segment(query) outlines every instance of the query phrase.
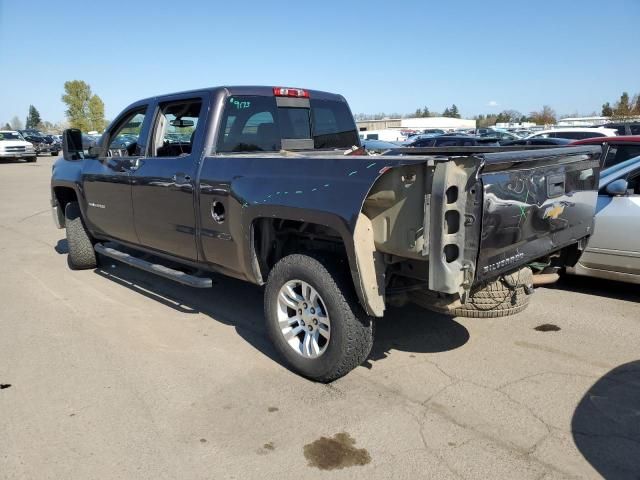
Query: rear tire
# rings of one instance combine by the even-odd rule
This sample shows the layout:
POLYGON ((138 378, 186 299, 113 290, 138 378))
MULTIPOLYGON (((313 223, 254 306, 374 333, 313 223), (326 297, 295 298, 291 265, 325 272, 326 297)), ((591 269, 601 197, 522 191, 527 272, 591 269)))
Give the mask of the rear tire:
POLYGON ((96 268, 97 264, 97 259, 92 240, 84 224, 79 206, 77 202, 69 202, 65 209, 65 218, 66 234, 68 246, 68 261, 70 268, 75 270, 96 268))
MULTIPOLYGON (((312 256, 300 254, 292 254, 282 259, 274 266, 269 275, 265 291, 265 315, 267 331, 275 347, 293 370, 303 376, 319 382, 330 382, 345 375, 367 359, 373 344, 373 321, 363 310, 357 299, 348 269, 312 256), (307 316, 307 324, 294 320, 300 310, 283 306, 281 294, 288 285, 292 285, 297 282, 310 286, 318 298, 323 311, 320 315, 326 316, 330 335, 323 346, 320 354, 314 357, 305 354, 302 346, 306 338, 309 321, 307 316), (283 328, 293 330, 303 325, 298 336, 286 338, 282 328, 291 314, 290 327, 283 328), (300 350, 293 345, 300 341, 300 350)), ((306 308, 305 295, 296 295, 301 309, 306 308)), ((322 343, 326 340, 318 338, 322 343)), ((300 314, 301 319, 305 316, 300 314)))

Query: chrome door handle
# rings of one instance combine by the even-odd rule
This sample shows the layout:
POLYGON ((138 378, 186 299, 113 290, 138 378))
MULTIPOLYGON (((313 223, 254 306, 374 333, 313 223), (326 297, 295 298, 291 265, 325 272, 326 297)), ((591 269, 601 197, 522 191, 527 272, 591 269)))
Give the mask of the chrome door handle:
POLYGON ((143 160, 145 159, 141 158, 136 158, 130 162, 129 169, 129 170, 134 171, 138 170, 142 165, 144 163, 143 160))
POLYGON ((173 175, 172 180, 173 182, 178 183, 186 183, 191 181, 191 176, 181 173, 177 173, 173 175))

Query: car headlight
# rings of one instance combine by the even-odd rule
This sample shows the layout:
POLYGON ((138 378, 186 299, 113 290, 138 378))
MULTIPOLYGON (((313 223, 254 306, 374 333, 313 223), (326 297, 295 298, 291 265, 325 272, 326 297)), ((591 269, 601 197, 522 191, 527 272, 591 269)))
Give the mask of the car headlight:
POLYGON ((30 144, 26 146, 26 151, 34 151, 34 149, 33 145, 30 144))

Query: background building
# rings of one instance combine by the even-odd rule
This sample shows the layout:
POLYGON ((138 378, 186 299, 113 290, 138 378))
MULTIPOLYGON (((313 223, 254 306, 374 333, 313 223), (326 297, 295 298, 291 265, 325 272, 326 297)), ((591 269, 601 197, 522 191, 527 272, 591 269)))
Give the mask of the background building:
POLYGON ((471 129, 476 128, 476 121, 474 120, 446 117, 419 117, 417 118, 385 119, 377 120, 364 120, 356 122, 359 131, 365 131, 391 129, 395 129, 402 130, 406 129, 415 130, 421 130, 434 128, 446 130, 457 129, 471 129))

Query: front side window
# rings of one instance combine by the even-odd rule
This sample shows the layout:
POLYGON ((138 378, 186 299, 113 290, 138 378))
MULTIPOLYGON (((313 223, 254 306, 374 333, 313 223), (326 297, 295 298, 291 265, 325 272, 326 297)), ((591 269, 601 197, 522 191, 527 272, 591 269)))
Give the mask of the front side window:
POLYGON ((169 102, 160 105, 160 110, 155 123, 153 133, 152 156, 159 157, 175 157, 189 155, 192 151, 193 143, 200 117, 202 102, 200 99, 194 99, 175 102, 169 102))
POLYGON ((123 121, 120 122, 109 138, 109 151, 116 152, 121 156, 139 156, 143 155, 142 148, 140 144, 140 136, 144 122, 147 106, 143 106, 136 109, 128 114, 123 121))

